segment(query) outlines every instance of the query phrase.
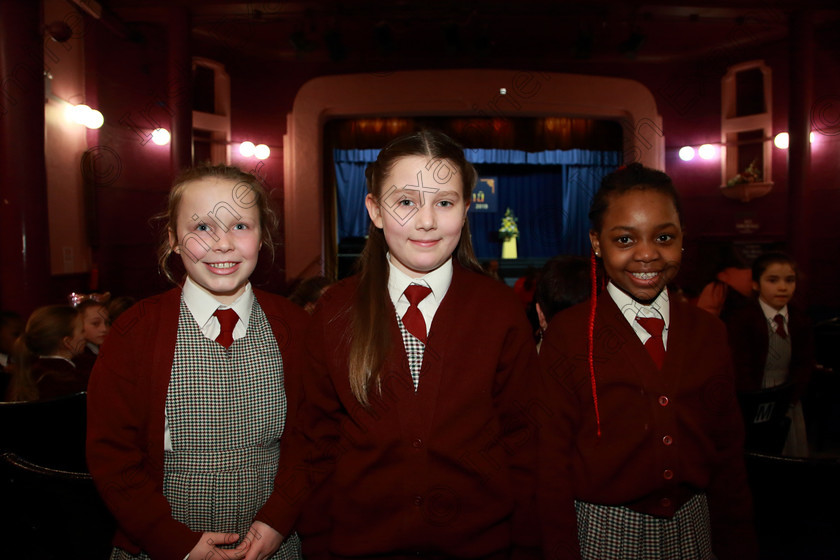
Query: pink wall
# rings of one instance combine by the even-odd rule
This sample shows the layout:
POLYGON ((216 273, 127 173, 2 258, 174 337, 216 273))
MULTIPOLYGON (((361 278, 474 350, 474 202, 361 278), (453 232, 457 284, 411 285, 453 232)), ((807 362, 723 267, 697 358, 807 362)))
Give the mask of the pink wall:
MULTIPOLYGON (((698 246, 706 239, 723 239, 741 242, 787 240, 786 155, 774 149, 773 176, 775 187, 768 196, 748 203, 727 199, 717 191, 721 181, 719 161, 682 163, 675 154, 680 145, 720 141, 720 80, 730 64, 762 57, 773 70, 774 127, 778 132, 787 129, 788 53, 784 42, 757 52, 745 51, 716 53, 689 63, 658 63, 596 64, 584 61, 555 65, 538 61, 504 61, 507 68, 615 76, 637 80, 653 92, 662 120, 666 146, 665 166, 683 195, 689 239, 682 281, 696 281, 698 246), (759 228, 751 233, 740 233, 735 225, 751 219, 759 228)), ((99 258, 103 287, 142 296, 159 288, 152 249, 157 242, 146 224, 149 216, 160 210, 171 179, 168 149, 142 143, 132 126, 152 128, 147 111, 164 126, 170 117, 155 102, 165 100, 166 66, 164 29, 150 24, 141 28, 148 41, 142 44, 126 42, 97 25, 87 42, 88 93, 98 96, 106 122, 96 141, 104 159, 119 164, 119 173, 97 189, 99 258)), ((300 86, 316 76, 352 72, 371 72, 372 84, 379 66, 362 63, 309 63, 305 61, 269 62, 256 59, 231 58, 228 51, 194 53, 224 62, 231 77, 233 163, 251 171, 258 160, 241 158, 235 148, 245 139, 270 145, 273 155, 257 170, 268 184, 281 215, 290 193, 285 191, 283 137, 288 132, 286 119, 300 86)), ((834 220, 840 205, 840 189, 837 178, 840 171, 840 146, 837 135, 825 137, 812 148, 814 238, 813 300, 840 307, 840 299, 831 285, 840 271, 836 257, 840 252, 840 234, 822 225, 834 220)), ((816 65, 814 107, 827 106, 840 88, 837 52, 822 50, 816 65)), ((284 249, 280 249, 274 267, 261 281, 282 292, 285 273, 284 249)), ((838 133, 836 115, 823 110, 823 128, 834 134, 838 133)), ((435 60, 424 64, 408 64, 402 69, 443 67, 449 63, 435 60)), ((296 240, 282 239, 287 246, 296 240)))

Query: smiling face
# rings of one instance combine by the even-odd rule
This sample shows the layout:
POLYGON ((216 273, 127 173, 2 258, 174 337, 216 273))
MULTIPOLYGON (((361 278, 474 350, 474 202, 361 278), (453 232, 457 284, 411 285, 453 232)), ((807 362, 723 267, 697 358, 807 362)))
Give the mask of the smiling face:
POLYGON ((420 277, 438 268, 451 257, 459 242, 468 207, 463 198, 463 184, 461 175, 454 171, 456 167, 444 161, 434 161, 425 156, 405 156, 396 161, 383 182, 383 190, 378 198, 368 193, 365 203, 370 217, 375 226, 382 229, 391 255, 391 263, 411 277, 420 277), (446 164, 449 172, 441 173, 441 167, 446 164))
POLYGON ((680 267, 683 235, 678 212, 670 195, 651 189, 628 191, 610 198, 609 205, 604 214, 601 231, 590 231, 590 238, 594 251, 602 257, 605 270, 613 284, 639 302, 649 304, 676 275, 680 267))
POLYGON ((258 207, 244 208, 236 203, 232 195, 236 184, 232 181, 213 178, 207 178, 190 183, 185 186, 178 209, 176 231, 169 231, 170 244, 174 252, 180 255, 189 276, 198 286, 223 304, 232 303, 243 293, 251 275, 256 266, 261 245, 261 231, 258 207))
POLYGON ((84 334, 86 341, 98 345, 102 344, 109 330, 108 314, 106 308, 100 305, 96 305, 86 307, 83 314, 84 334))
POLYGON ((771 307, 777 310, 781 310, 790 300, 795 292, 796 284, 796 273, 792 266, 788 263, 771 263, 761 275, 759 282, 753 282, 753 289, 757 291, 761 300, 771 307))

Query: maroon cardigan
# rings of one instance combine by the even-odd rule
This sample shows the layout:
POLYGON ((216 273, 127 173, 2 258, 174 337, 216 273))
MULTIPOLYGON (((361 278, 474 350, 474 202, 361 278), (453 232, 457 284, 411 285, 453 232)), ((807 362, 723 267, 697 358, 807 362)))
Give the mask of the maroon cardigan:
MULTIPOLYGON (((88 466, 98 490, 120 525, 113 544, 133 553, 143 550, 156 560, 181 560, 195 546, 201 534, 172 519, 170 507, 162 491, 163 472, 165 405, 176 341, 181 290, 177 288, 142 301, 120 316, 102 347, 91 377, 88 389, 88 423, 87 454, 88 466)), ((287 422, 293 423, 293 403, 299 400, 299 379, 304 365, 302 337, 309 317, 304 311, 281 297, 258 290, 253 291, 270 324, 282 355, 289 411, 287 422)), ((281 445, 281 454, 285 452, 285 440, 281 445)))
POLYGON ((38 389, 39 395, 38 401, 49 400, 85 391, 88 384, 88 375, 77 367, 61 358, 48 358, 42 357, 35 360, 32 364, 30 374, 38 389))
POLYGON ((542 398, 552 412, 540 431, 540 468, 538 490, 544 549, 550 558, 579 558, 574 500, 610 505, 625 505, 650 515, 669 517, 697 491, 705 491, 709 498, 714 553, 722 560, 756 558, 757 548, 752 522, 752 509, 742 453, 743 426, 735 395, 733 373, 722 322, 706 312, 671 298, 667 351, 662 371, 658 370, 612 298, 605 292, 598 299, 594 337, 594 360, 601 433, 598 438, 589 369, 587 343, 590 307, 588 300, 558 315, 551 321, 541 348, 542 398))
POLYGON ((538 362, 530 328, 521 305, 510 287, 455 265, 451 286, 435 315, 428 338, 417 393, 412 384, 407 359, 392 303, 388 302, 389 332, 393 350, 385 363, 381 395, 373 394, 370 408, 364 409, 352 394, 348 379, 349 327, 358 278, 353 277, 331 287, 320 300, 306 343, 314 371, 304 381, 306 400, 299 414, 299 423, 290 455, 281 456, 281 468, 289 474, 277 499, 286 496, 288 509, 268 523, 287 533, 313 488, 330 476, 328 496, 321 494, 315 502, 324 504, 330 527, 314 540, 307 536, 305 515, 301 527, 305 550, 329 551, 330 556, 393 558, 420 553, 449 559, 535 555, 538 543, 534 496, 538 410, 534 410, 538 362), (302 453, 297 462, 291 461, 295 452, 302 453))
MULTIPOLYGON (((736 311, 726 321, 729 339, 735 366, 737 390, 747 392, 757 391, 761 389, 769 347, 769 337, 767 320, 757 299, 752 304, 736 311)), ((815 364, 813 332, 808 317, 790 304, 788 310, 789 319, 788 324, 791 340, 790 380, 795 384, 794 402, 798 401, 805 393, 815 364)))

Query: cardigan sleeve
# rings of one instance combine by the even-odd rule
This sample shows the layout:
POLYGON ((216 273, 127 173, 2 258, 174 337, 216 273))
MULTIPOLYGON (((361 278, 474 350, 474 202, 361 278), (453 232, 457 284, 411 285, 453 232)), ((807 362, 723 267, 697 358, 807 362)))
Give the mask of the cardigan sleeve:
POLYGON ((796 387, 793 397, 793 402, 798 402, 806 393, 815 364, 815 350, 814 331, 807 316, 795 309, 791 309, 791 319, 789 323, 791 336, 792 350, 790 370, 791 379, 796 387))
POLYGON ((570 358, 562 348, 562 325, 556 323, 546 331, 539 358, 541 375, 539 382, 541 398, 548 403, 550 414, 542 424, 539 432, 538 459, 538 511, 541 523, 543 555, 548 560, 578 560, 580 555, 572 480, 571 459, 578 421, 576 413, 581 407, 574 392, 568 385, 570 378, 570 358))
POLYGON ((729 346, 734 366, 736 389, 740 392, 749 392, 761 389, 768 345, 764 318, 756 304, 742 308, 733 313, 726 321, 726 326, 729 346))
POLYGON ((290 372, 286 380, 288 411, 285 431, 281 444, 281 452, 274 491, 256 518, 272 527, 285 537, 292 532, 305 505, 316 488, 320 486, 332 471, 340 448, 338 441, 338 427, 341 405, 329 376, 327 360, 334 348, 327 348, 326 339, 330 315, 322 303, 331 299, 331 293, 337 291, 334 286, 324 295, 304 334, 293 343, 300 353, 300 367, 290 372))
MULTIPOLYGON (((743 454, 744 428, 735 391, 735 378, 729 351, 717 353, 718 358, 717 369, 721 374, 710 381, 715 389, 707 391, 709 411, 716 417, 713 437, 715 442, 717 461, 711 465, 710 482, 708 494, 714 552, 720 560, 753 559, 758 557, 758 548, 753 522, 752 498, 749 488, 743 454)), ((718 334, 707 347, 726 349, 726 340, 722 329, 718 329, 718 334)))
POLYGON ((500 356, 496 378, 494 398, 499 415, 503 447, 508 450, 512 489, 515 502, 512 523, 512 559, 538 557, 540 549, 539 524, 536 509, 536 496, 537 436, 542 407, 537 399, 536 387, 539 377, 539 365, 532 333, 519 302, 511 298, 511 308, 507 314, 516 319, 511 322, 500 356))
POLYGON ((147 376, 154 375, 150 357, 154 339, 153 333, 159 326, 153 315, 143 316, 149 307, 136 306, 121 316, 102 348, 93 371, 88 390, 88 412, 87 457, 89 469, 101 496, 117 520, 120 528, 132 541, 156 560, 182 560, 199 540, 201 533, 191 531, 188 527, 172 518, 170 506, 162 491, 162 465, 156 464, 147 447, 149 410, 152 405, 147 376))

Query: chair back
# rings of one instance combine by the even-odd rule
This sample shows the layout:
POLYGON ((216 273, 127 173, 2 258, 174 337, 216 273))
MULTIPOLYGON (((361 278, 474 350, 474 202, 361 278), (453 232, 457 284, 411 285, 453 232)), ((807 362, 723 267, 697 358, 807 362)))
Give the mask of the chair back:
POLYGON ((12 452, 21 458, 45 467, 70 471, 86 472, 85 449, 86 423, 86 393, 82 392, 46 401, 24 402, 0 402, 0 451, 12 452))
POLYGON ((745 449, 755 451, 772 454, 780 454, 784 446, 791 421, 786 416, 793 396, 794 386, 791 382, 779 386, 758 391, 739 393, 738 397, 744 422, 746 435, 745 440, 745 449))
POLYGON ((109 556, 116 523, 99 496, 90 475, 85 472, 73 472, 45 467, 28 461, 9 451, 0 454, 0 491, 3 497, 3 506, 0 510, 0 520, 4 533, 13 537, 6 543, 3 557, 16 558, 38 558, 44 560, 74 558, 97 559, 106 560, 109 556))
POLYGON ((755 518, 762 558, 775 559, 802 558, 840 558, 840 510, 837 506, 840 501, 840 457, 800 458, 777 456, 747 451, 745 461, 754 503, 755 518))

